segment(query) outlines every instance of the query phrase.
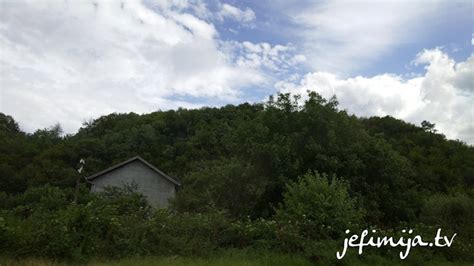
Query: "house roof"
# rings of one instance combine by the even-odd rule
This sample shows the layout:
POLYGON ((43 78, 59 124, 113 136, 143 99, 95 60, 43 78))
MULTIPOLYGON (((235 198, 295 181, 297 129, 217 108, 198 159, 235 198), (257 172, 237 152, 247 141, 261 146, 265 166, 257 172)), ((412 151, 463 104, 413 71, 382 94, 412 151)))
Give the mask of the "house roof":
POLYGON ((149 163, 139 156, 135 156, 123 162, 117 164, 111 167, 106 169, 86 178, 87 181, 91 181, 109 172, 119 168, 137 160, 141 162, 157 173, 176 185, 180 186, 183 184, 176 179, 169 176, 158 169, 151 164, 149 163))

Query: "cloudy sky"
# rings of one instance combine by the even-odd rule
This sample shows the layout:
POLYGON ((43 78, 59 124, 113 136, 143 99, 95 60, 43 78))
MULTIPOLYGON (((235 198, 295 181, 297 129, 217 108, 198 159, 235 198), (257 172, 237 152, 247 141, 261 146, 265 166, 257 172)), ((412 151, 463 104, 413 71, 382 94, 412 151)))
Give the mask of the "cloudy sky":
POLYGON ((67 133, 75 133, 84 121, 113 112, 129 112, 144 113, 181 107, 189 108, 264 101, 268 96, 279 91, 297 93, 315 90, 325 97, 337 96, 343 109, 360 116, 389 115, 417 124, 424 120, 436 123, 436 128, 448 137, 474 144, 474 68, 473 1, 468 1, 371 1, 250 1, 190 0, 156 1, 42 0, 28 1, 0 0, 0 111, 13 116, 25 131, 30 132, 59 123, 67 133))

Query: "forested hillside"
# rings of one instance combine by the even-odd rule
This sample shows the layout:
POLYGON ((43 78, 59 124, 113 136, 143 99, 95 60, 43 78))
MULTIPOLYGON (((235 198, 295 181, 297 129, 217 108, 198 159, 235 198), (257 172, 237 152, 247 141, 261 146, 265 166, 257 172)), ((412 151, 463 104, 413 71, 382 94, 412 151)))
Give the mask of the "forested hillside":
MULTIPOLYGON (((6 114, 0 115, 0 200, 3 209, 13 209, 22 204, 14 200, 27 191, 43 186, 56 187, 69 193, 73 190, 77 176, 76 168, 80 158, 84 158, 86 162, 84 177, 134 156, 139 155, 165 172, 181 180, 184 185, 171 205, 176 213, 206 213, 218 211, 235 220, 264 218, 269 219, 289 207, 281 203, 289 186, 299 181, 298 177, 316 172, 338 177, 341 182, 346 185, 351 208, 359 211, 363 224, 392 229, 402 223, 449 224, 460 227, 467 225, 465 215, 472 210, 474 177, 474 148, 460 141, 449 140, 435 131, 435 126, 426 121, 421 127, 390 117, 357 118, 338 108, 336 98, 327 100, 312 91, 303 103, 297 95, 281 94, 264 104, 228 105, 220 108, 182 109, 156 112, 140 115, 134 113, 106 115, 86 123, 76 134, 63 136, 60 126, 38 130, 32 134, 22 132, 14 119, 6 114)), ((470 230, 464 237, 472 237, 470 230)))

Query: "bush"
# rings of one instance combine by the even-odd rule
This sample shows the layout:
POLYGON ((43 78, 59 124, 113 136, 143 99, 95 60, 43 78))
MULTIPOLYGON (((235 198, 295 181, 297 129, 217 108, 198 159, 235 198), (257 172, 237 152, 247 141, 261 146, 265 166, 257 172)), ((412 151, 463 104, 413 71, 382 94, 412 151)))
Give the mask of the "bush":
POLYGON ((65 201, 65 195, 61 190, 49 187, 29 191, 13 199, 17 205, 14 211, 3 211, 8 215, 8 219, 0 219, 0 240, 12 244, 4 247, 7 252, 14 256, 31 256, 80 261, 95 256, 115 258, 148 255, 172 255, 205 256, 228 242, 223 232, 227 231, 231 221, 220 212, 212 212, 205 214, 173 213, 165 210, 158 210, 153 212, 143 196, 135 192, 133 187, 115 188, 107 188, 104 193, 89 196, 90 201, 76 204, 65 201), (17 210, 29 210, 26 214, 17 210))
POLYGON ((51 187, 42 187, 40 188, 32 189, 16 197, 12 201, 15 205, 13 211, 7 212, 10 218, 5 225, 11 232, 10 239, 12 243, 7 249, 15 256, 34 256, 56 258, 62 258, 78 260, 99 254, 111 257, 116 257, 139 254, 143 254, 144 245, 140 243, 147 231, 143 229, 150 214, 150 209, 143 196, 136 193, 130 188, 116 189, 107 189, 105 193, 88 196, 89 202, 82 204, 73 204, 66 200, 66 195, 62 190, 51 187))
MULTIPOLYGON (((90 200, 74 204, 69 202, 64 191, 51 187, 37 188, 20 195, 8 198, 15 210, 0 210, 0 252, 17 257, 38 257, 84 261, 92 257, 116 258, 153 255, 158 256, 193 256, 206 257, 222 249, 253 249, 259 251, 269 250, 301 255, 321 263, 336 263, 334 253, 341 248, 342 241, 339 237, 347 228, 352 229, 361 222, 361 213, 347 193, 347 184, 334 177, 330 179, 325 175, 310 172, 295 182, 289 184, 282 203, 276 210, 275 216, 271 219, 245 219, 235 220, 224 213, 210 210, 206 214, 192 213, 178 213, 165 210, 152 210, 147 204, 143 196, 136 193, 132 187, 106 189, 105 193, 82 196, 90 200), (27 214, 17 211, 22 208, 30 210, 27 214)), ((435 196, 426 206, 425 219, 442 219, 431 221, 438 223, 452 222, 454 228, 470 226, 463 223, 454 224, 459 219, 448 220, 446 208, 453 208, 453 202, 463 206, 461 213, 469 215, 470 198, 435 196)), ((437 256, 449 259, 473 259, 469 255, 470 246, 469 238, 459 235, 450 249, 414 249, 414 257, 419 261, 437 256)), ((419 224, 414 227, 412 223, 411 228, 424 237, 434 236, 437 227, 419 224)), ((364 253, 364 259, 368 256, 394 256, 390 249, 372 249, 364 253)), ((381 235, 400 235, 401 229, 408 228, 411 224, 400 224, 401 228, 385 230, 374 227, 381 235)), ((359 256, 354 255, 355 260, 359 261, 359 256)))
POLYGON ((361 223, 362 219, 362 214, 361 210, 357 208, 354 200, 349 197, 347 183, 333 176, 330 180, 326 174, 319 175, 317 172, 312 173, 310 172, 299 178, 297 182, 292 182, 287 185, 287 190, 284 194, 283 202, 276 210, 276 220, 291 221, 299 225, 303 234, 312 239, 326 239, 331 238, 335 239, 344 234, 346 229, 355 227, 361 223))
POLYGON ((173 207, 177 210, 183 212, 194 212, 192 213, 220 210, 226 211, 233 217, 240 218, 244 216, 252 214, 260 198, 265 191, 266 177, 256 174, 256 168, 250 164, 242 162, 235 158, 202 163, 196 165, 194 170, 189 172, 184 178, 186 185, 178 192, 176 197, 172 202, 173 207))
POLYGON ((35 212, 43 213, 45 212, 56 211, 64 208, 69 205, 70 201, 68 201, 65 191, 58 188, 46 185, 46 186, 32 188, 27 190, 26 192, 10 199, 9 203, 16 213, 17 214, 23 217, 27 217, 35 212))
POLYGON ((474 201, 472 197, 462 193, 454 195, 437 194, 432 196, 425 202, 422 213, 422 219, 428 224, 447 226, 453 230, 465 233, 474 233, 472 222, 474 219, 474 201))
POLYGON ((1 250, 7 246, 9 240, 7 234, 7 230, 5 220, 4 218, 0 216, 0 250, 1 250))
POLYGON ((225 246, 227 241, 225 232, 227 231, 230 225, 230 220, 221 213, 215 212, 204 214, 176 213, 171 213, 165 210, 158 210, 150 221, 150 230, 147 237, 150 250, 153 254, 168 255, 203 256, 207 256, 214 250, 222 246, 225 246))
POLYGON ((462 193, 457 193, 453 195, 436 194, 427 199, 424 205, 421 217, 424 223, 442 228, 444 232, 447 232, 451 234, 458 233, 452 247, 447 249, 443 249, 442 252, 446 257, 451 259, 462 258, 469 260, 474 260, 474 256, 472 252, 472 243, 474 243, 474 225, 472 221, 474 220, 474 200, 470 195, 462 193))

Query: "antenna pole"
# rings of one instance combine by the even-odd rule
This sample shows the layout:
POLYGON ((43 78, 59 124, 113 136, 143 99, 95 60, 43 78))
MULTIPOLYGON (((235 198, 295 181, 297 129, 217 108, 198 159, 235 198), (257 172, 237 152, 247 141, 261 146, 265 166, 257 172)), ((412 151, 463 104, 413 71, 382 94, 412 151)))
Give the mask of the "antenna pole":
POLYGON ((81 174, 85 164, 85 160, 81 158, 79 163, 81 168, 77 169, 78 175, 77 174, 75 189, 73 203, 77 203, 79 191, 80 186, 81 174))

